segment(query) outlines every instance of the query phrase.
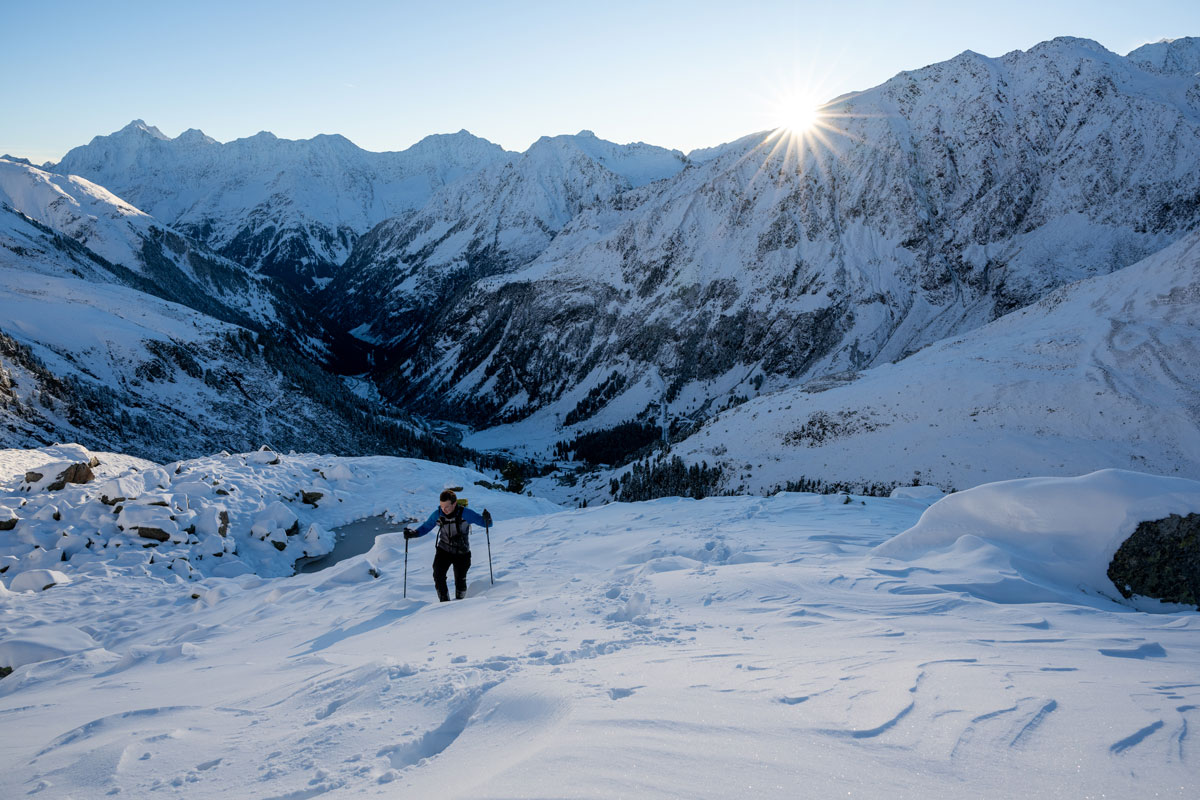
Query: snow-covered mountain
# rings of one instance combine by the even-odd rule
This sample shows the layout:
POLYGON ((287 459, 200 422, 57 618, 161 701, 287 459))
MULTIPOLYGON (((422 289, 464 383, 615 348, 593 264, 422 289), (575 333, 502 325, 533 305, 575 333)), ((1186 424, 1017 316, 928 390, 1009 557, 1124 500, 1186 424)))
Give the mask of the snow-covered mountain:
POLYGON ((437 452, 456 457, 414 420, 368 405, 304 355, 323 352, 320 338, 289 338, 287 329, 320 328, 298 311, 286 292, 272 281, 216 255, 96 185, 77 177, 64 178, 21 163, 0 160, 0 421, 0 443, 22 446, 69 439, 165 459, 223 448, 248 449, 262 444, 334 451, 437 452))
POLYGON ((138 119, 119 131, 71 150, 52 170, 82 176, 104 186, 158 218, 199 239, 227 257, 304 289, 313 288, 313 278, 327 278, 345 261, 358 237, 382 220, 420 208, 437 188, 508 156, 502 148, 468 133, 429 136, 402 152, 375 153, 362 150, 341 135, 323 135, 300 141, 280 139, 267 132, 222 144, 193 128, 172 139, 138 119))
POLYGON ((52 275, 69 275, 93 282, 119 284, 188 306, 210 316, 241 325, 283 327, 288 330, 311 329, 305 344, 318 353, 323 347, 319 324, 300 316, 295 299, 268 279, 223 257, 174 230, 100 186, 77 176, 60 176, 23 163, 0 159, 0 225, 6 237, 7 264, 52 275), (49 247, 14 244, 16 240, 29 237, 51 243, 49 247), (50 230, 59 235, 57 240, 45 236, 50 230))
POLYGON ((681 153, 640 143, 621 145, 601 140, 588 130, 573 136, 543 137, 517 158, 497 163, 439 191, 415 214, 386 221, 363 237, 327 291, 329 316, 364 340, 390 347, 435 326, 442 305, 453 302, 477 280, 512 270, 535 259, 567 223, 586 208, 608 204, 624 192, 679 173, 687 162, 681 153))
POLYGON ((964 335, 939 342, 902 361, 763 396, 718 415, 672 450, 686 461, 724 468, 719 489, 760 492, 789 485, 866 487, 915 480, 960 489, 991 481, 1036 475, 1074 475, 1110 466, 1192 478, 1200 474, 1200 229, 1165 250, 1123 270, 1056 290, 1039 302, 964 335))
MULTIPOLYGON (((622 419, 701 418, 735 398, 825 375, 891 362, 945 337, 971 330, 1075 280, 1111 272, 1160 250, 1200 224, 1200 78, 1181 67, 1196 49, 1192 39, 1154 44, 1123 58, 1088 40, 1061 38, 995 59, 968 52, 829 104, 822 128, 801 138, 763 133, 709 152, 674 177, 629 191, 573 217, 534 261, 517 270, 476 282, 397 348, 384 387, 435 412, 488 425, 541 410, 545 422, 564 422, 563 439, 600 424, 588 418, 614 402, 622 419)), ((377 284, 402 288, 412 276, 400 261, 391 277, 375 276, 377 284)), ((463 223, 465 230, 487 230, 486 218, 463 223)), ((391 331, 374 326, 371 335, 392 342, 391 331)))

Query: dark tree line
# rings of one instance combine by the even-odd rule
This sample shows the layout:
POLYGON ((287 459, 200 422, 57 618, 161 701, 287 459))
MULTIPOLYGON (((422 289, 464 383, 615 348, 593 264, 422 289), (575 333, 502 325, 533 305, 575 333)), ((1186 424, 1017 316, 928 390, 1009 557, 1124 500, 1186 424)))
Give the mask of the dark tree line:
POLYGON ((654 461, 649 460, 633 463, 631 470, 610 483, 610 490, 618 501, 635 502, 664 497, 688 497, 699 500, 719 493, 723 469, 719 466, 710 466, 706 463, 687 465, 680 456, 660 457, 654 461))

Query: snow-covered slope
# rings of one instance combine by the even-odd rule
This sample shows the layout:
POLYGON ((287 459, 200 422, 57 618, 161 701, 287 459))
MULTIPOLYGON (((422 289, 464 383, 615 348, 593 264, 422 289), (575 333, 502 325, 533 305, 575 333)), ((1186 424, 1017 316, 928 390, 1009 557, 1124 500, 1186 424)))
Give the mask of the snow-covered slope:
POLYGON ((1109 466, 1200 478, 1200 234, 1199 230, 1164 251, 1123 270, 1059 289, 1038 303, 967 334, 935 344, 902 361, 763 396, 717 416, 673 450, 687 461, 725 465, 724 487, 758 492, 801 480, 850 485, 907 483, 916 475, 921 482, 962 489, 988 481, 1037 475, 1071 475, 1109 466))
MULTIPOLYGON (((584 425, 561 431, 562 439, 601 424, 587 419, 605 406, 591 401, 618 377, 623 417, 703 416, 735 397, 824 375, 886 363, 1035 301, 1060 285, 1127 266, 1169 244, 1200 223, 1200 78, 1182 71, 1160 71, 1081 39, 1058 39, 996 59, 967 52, 947 62, 901 74, 877 88, 832 102, 822 129, 801 139, 769 134, 722 148, 674 177, 621 195, 620 202, 584 211, 572 219, 535 261, 515 272, 477 282, 467 295, 443 308, 419 338, 404 341, 387 385, 400 392, 417 385, 438 412, 488 424, 542 409, 545 421, 583 419, 584 425)), ((386 342, 388 330, 371 331, 386 342)))
POLYGON ((81 178, 65 179, 20 163, 0 162, 0 443, 21 446, 74 439, 103 449, 122 449, 162 459, 226 448, 243 450, 266 443, 281 447, 321 447, 338 452, 438 453, 458 459, 420 423, 356 398, 338 379, 325 373, 303 353, 323 351, 319 326, 306 319, 278 285, 212 253, 81 178), (306 329, 307 337, 288 337, 287 328, 306 329))
POLYGON ((222 144, 192 128, 173 140, 139 119, 121 130, 70 151, 53 169, 64 174, 80 175, 104 186, 153 215, 199 239, 227 257, 304 288, 313 288, 313 278, 329 276, 347 257, 357 238, 379 222, 422 206, 436 188, 506 157, 502 148, 467 133, 429 136, 403 152, 375 153, 364 151, 340 135, 324 135, 301 141, 279 139, 268 132, 222 144))
POLYGON ((302 316, 290 294, 250 270, 216 254, 97 185, 76 176, 64 177, 19 162, 0 160, 0 265, 9 268, 125 286, 188 306, 210 316, 243 325, 308 331, 296 339, 316 353, 323 349, 320 325, 302 316))
MULTIPOLYGON (((16 668, 0 681, 0 714, 8 731, 0 795, 15 796, 360 797, 892 797, 1191 797, 1196 759, 1200 614, 1151 602, 1125 603, 1073 557, 1100 550, 1138 514, 1200 511, 1200 483, 1112 471, 1073 480, 995 485, 935 504, 903 498, 837 498, 802 494, 646 503, 561 512, 471 486, 471 504, 490 506, 496 584, 490 585, 480 545, 465 601, 433 603, 428 538, 405 545, 398 533, 378 537, 372 551, 316 573, 267 580, 255 575, 198 579, 156 547, 81 549, 45 570, 0 575, 0 665, 16 668), (1022 510, 1019 527, 981 529, 976 512, 1022 510)), ((307 490, 321 468, 342 503, 284 504, 309 518, 390 510, 421 516, 444 479, 463 480, 432 464, 304 456, 253 467, 236 456, 187 461, 162 495, 186 517, 191 496, 210 498, 204 475, 236 487, 239 509, 307 490)), ((88 504, 48 503, 25 492, 11 536, 60 539, 88 504)), ((142 466, 153 484, 165 470, 100 453, 101 469, 142 466)), ((31 469, 30 454, 0 453, 0 469, 31 469)))
POLYGON ((509 271, 534 259, 572 218, 588 207, 607 204, 623 192, 677 174, 686 164, 680 153, 642 144, 616 145, 585 131, 573 136, 543 137, 518 157, 488 167, 437 192, 416 214, 386 221, 364 236, 325 294, 330 317, 365 340, 387 346, 399 344, 424 328, 435 327, 440 307, 455 300, 478 279, 509 271))

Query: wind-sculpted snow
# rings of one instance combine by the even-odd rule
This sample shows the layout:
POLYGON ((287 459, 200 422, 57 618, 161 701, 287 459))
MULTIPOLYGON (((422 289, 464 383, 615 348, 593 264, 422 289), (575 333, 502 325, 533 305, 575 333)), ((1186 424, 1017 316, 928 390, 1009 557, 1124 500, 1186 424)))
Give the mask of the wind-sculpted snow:
MULTIPOLYGON (((798 494, 660 501, 561 512, 512 495, 502 516, 499 496, 468 486, 472 506, 488 504, 497 520, 490 534, 497 583, 489 584, 479 546, 467 599, 442 605, 433 600, 430 538, 409 542, 406 600, 403 539, 380 536, 373 550, 323 572, 267 580, 254 575, 187 580, 139 558, 75 555, 59 565, 71 581, 42 591, 0 592, 0 661, 17 659, 0 684, 0 714, 11 731, 0 786, 3 796, 135 796, 181 792, 190 797, 448 796, 537 797, 574 795, 705 798, 835 796, 1006 797, 1017 787, 1030 797, 1189 796, 1197 750, 1197 612, 1152 604, 1139 611, 1098 587, 1076 587, 1077 555, 1116 529, 1073 529, 1075 545, 1061 551, 1031 535, 1036 531, 1072 532, 1063 510, 1088 507, 1099 492, 1111 517, 1137 516, 1149 496, 1175 494, 1174 482, 1128 474, 991 486, 935 503, 927 490, 889 499, 798 494), (989 523, 994 543, 1036 550, 1042 584, 961 546, 912 548, 912 536, 934 520, 946 531, 989 523), (978 516, 988 509, 1008 513, 1015 527, 978 516), (983 587, 1003 583, 1004 597, 991 600, 983 587), (905 561, 880 556, 888 548, 904 550, 905 561)), ((290 476, 311 463, 324 470, 347 515, 427 502, 442 482, 471 476, 420 462, 350 461, 312 455, 253 465, 249 454, 190 461, 183 470, 223 471, 246 497, 305 486, 290 476)), ((0 460, 18 470, 66 453, 10 454, 0 460)), ((55 520, 42 517, 36 529, 53 536, 55 520)))
MULTIPOLYGON (((777 132, 708 152, 677 175, 576 213, 533 262, 475 282, 415 331, 402 312, 388 326, 372 321, 371 340, 393 345, 389 391, 486 426, 537 412, 542 428, 564 417, 616 370, 625 377, 638 403, 625 404, 624 416, 591 419, 560 433, 560 439, 631 418, 627 406, 645 419, 704 417, 764 383, 768 389, 890 362, 1039 300, 1058 286, 1123 268, 1173 243, 1200 223, 1200 79, 1186 72, 1145 68, 1088 40, 1054 39, 1029 50, 989 59, 974 53, 900 75, 871 90, 832 101, 819 134, 795 140, 777 132)), ((401 294, 441 275, 407 264, 372 280, 401 294)), ((468 217, 468 229, 486 230, 491 216, 468 217)), ((463 270, 460 284, 480 274, 463 270)))
POLYGON ((923 514, 916 526, 873 549, 873 555, 905 562, 941 565, 936 580, 948 588, 955 583, 953 564, 966 581, 953 586, 997 602, 1026 601, 1029 583, 1043 588, 1047 593, 1081 591, 1113 596, 1114 587, 1106 572, 1120 545, 1133 534, 1140 523, 1200 512, 1200 482, 1117 470, 1105 470, 1075 478, 1030 478, 987 484, 944 497, 923 514), (1006 567, 974 587, 970 583, 998 563, 1006 567))
POLYGON ((313 288, 313 278, 327 278, 347 257, 357 238, 380 221, 419 208, 437 188, 507 156, 501 147, 465 133, 431 136, 400 153, 365 152, 343 137, 322 135, 306 141, 282 140, 266 132, 224 144, 191 129, 173 140, 137 119, 123 129, 71 151, 53 169, 98 182, 152 214, 198 238, 223 255, 304 288, 313 288))

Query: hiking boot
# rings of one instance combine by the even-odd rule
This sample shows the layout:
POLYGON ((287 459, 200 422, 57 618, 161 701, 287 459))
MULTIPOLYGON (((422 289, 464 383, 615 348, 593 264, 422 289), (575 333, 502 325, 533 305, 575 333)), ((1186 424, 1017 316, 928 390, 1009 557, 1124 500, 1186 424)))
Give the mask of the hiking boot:
POLYGON ((464 599, 467 593, 467 588, 460 588, 456 587, 456 600, 464 599))

